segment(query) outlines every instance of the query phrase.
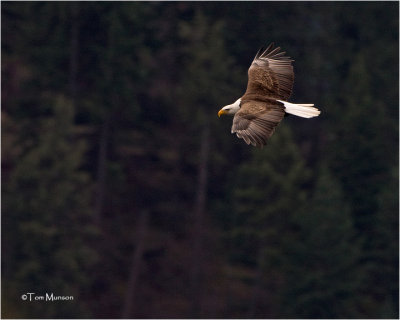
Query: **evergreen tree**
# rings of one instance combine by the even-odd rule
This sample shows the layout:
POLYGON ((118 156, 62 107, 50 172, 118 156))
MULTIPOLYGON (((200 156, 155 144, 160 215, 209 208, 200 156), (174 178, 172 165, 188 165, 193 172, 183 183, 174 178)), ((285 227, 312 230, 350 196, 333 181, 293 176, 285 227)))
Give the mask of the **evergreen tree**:
POLYGON ((242 302, 248 304, 248 312, 247 317, 279 317, 282 289, 286 277, 285 266, 287 259, 287 247, 292 244, 294 232, 293 218, 298 214, 305 204, 307 194, 304 187, 309 178, 309 172, 296 145, 293 143, 289 128, 280 124, 268 145, 263 150, 253 149, 251 158, 239 167, 232 185, 233 203, 233 217, 231 233, 231 241, 235 242, 231 258, 235 264, 246 265, 255 271, 252 281, 254 289, 251 300, 242 302))
MULTIPOLYGON (((329 158, 332 168, 343 187, 345 200, 350 204, 355 227, 358 235, 362 240, 362 258, 359 265, 360 272, 365 272, 367 276, 363 284, 364 304, 365 314, 374 314, 377 318, 382 302, 382 296, 386 296, 388 288, 387 284, 389 280, 383 271, 386 266, 382 258, 384 248, 378 245, 380 239, 389 235, 382 235, 383 230, 378 230, 379 224, 376 222, 389 217, 380 216, 378 195, 382 192, 389 177, 390 168, 396 157, 393 152, 393 127, 388 108, 384 106, 382 101, 372 96, 373 86, 373 77, 368 71, 367 61, 364 54, 360 52, 355 57, 347 77, 345 89, 341 100, 342 110, 335 125, 336 135, 334 140, 329 146, 328 150, 329 158)), ((390 234, 390 229, 383 231, 390 234)), ((389 222, 383 223, 388 226, 389 222)))
POLYGON ((372 264, 368 263, 368 268, 376 282, 376 293, 380 303, 376 311, 377 317, 388 318, 399 318, 399 312, 399 251, 399 194, 398 167, 394 167, 385 185, 378 195, 378 213, 375 221, 376 225, 375 237, 377 239, 371 249, 370 255, 374 260, 379 261, 379 264, 372 264))
POLYGON ((361 251, 360 242, 357 238, 353 225, 350 208, 344 200, 338 183, 325 166, 322 166, 318 174, 313 197, 308 201, 307 205, 301 213, 295 217, 297 227, 296 240, 287 244, 288 251, 287 270, 288 276, 284 292, 285 299, 282 305, 282 312, 286 317, 307 318, 332 318, 357 317, 359 313, 358 307, 360 291, 360 285, 364 275, 357 269, 361 251))
POLYGON ((370 88, 370 77, 366 69, 366 61, 360 53, 355 58, 348 77, 347 84, 348 89, 344 93, 343 107, 337 139, 334 145, 335 153, 332 153, 334 169, 337 175, 345 184, 345 197, 351 201, 357 228, 362 229, 370 229, 372 220, 377 208, 377 201, 376 196, 385 176, 386 157, 384 156, 389 148, 384 138, 385 126, 385 108, 381 107, 381 102, 375 100, 368 92, 364 92, 365 88, 370 88), (364 188, 359 188, 360 184, 364 188))
POLYGON ((17 313, 19 317, 75 317, 85 314, 85 289, 88 290, 91 280, 89 270, 96 258, 94 251, 89 243, 94 240, 96 230, 91 227, 90 193, 91 185, 88 175, 80 170, 85 150, 84 144, 73 137, 73 122, 74 112, 69 103, 60 96, 52 107, 54 114, 46 118, 38 120, 37 135, 30 138, 29 146, 25 146, 20 159, 9 175, 9 182, 5 184, 4 210, 3 221, 6 228, 3 229, 3 243, 6 242, 9 249, 4 264, 5 281, 4 286, 7 294, 2 294, 4 315, 13 316, 10 309, 17 313), (58 305, 45 302, 27 303, 20 298, 25 292, 34 292, 40 295, 53 292, 55 295, 74 296, 74 300, 67 304, 58 305))
MULTIPOLYGON (((193 228, 188 228, 193 236, 191 240, 193 247, 190 275, 191 281, 190 295, 191 299, 191 316, 197 317, 202 315, 213 300, 210 296, 215 293, 207 289, 209 298, 205 296, 205 280, 208 276, 203 260, 213 257, 216 253, 209 250, 208 254, 204 249, 205 243, 209 242, 207 231, 208 227, 208 203, 210 167, 211 161, 219 151, 212 142, 212 135, 217 136, 216 127, 217 118, 216 114, 227 95, 233 92, 229 85, 236 73, 232 72, 233 66, 233 61, 226 49, 222 33, 224 25, 222 20, 210 21, 199 7, 195 7, 193 11, 193 19, 191 23, 184 22, 180 24, 180 35, 183 40, 182 51, 183 56, 182 63, 181 83, 177 90, 179 99, 185 106, 178 103, 180 119, 185 122, 190 121, 191 125, 187 130, 189 139, 185 140, 187 149, 195 148, 199 150, 188 159, 184 159, 197 167, 197 180, 194 194, 193 219, 193 228)), ((211 287, 207 282, 207 288, 211 287)), ((210 310, 207 313, 212 316, 210 310)), ((228 99, 225 103, 229 103, 228 99)))

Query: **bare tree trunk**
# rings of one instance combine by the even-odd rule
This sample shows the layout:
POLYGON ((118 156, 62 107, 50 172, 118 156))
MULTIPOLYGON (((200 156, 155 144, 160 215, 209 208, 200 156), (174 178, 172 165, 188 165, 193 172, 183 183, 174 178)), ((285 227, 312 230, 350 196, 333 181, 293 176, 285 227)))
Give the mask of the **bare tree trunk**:
POLYGON ((77 78, 78 67, 79 45, 79 2, 72 2, 71 5, 71 27, 70 50, 70 57, 69 80, 69 85, 70 97, 72 101, 73 106, 75 107, 78 93, 77 78))
POLYGON ((271 245, 266 236, 262 236, 259 243, 256 274, 254 280, 252 296, 249 305, 248 315, 247 318, 264 318, 268 319, 276 316, 274 313, 274 306, 279 305, 277 295, 279 298, 279 286, 277 286, 277 279, 275 279, 276 274, 274 274, 272 269, 268 271, 266 264, 267 262, 264 249, 271 245))
POLYGON ((198 170, 198 178, 194 212, 193 235, 193 249, 191 277, 192 317, 198 317, 201 315, 202 293, 203 289, 202 282, 203 245, 202 245, 204 229, 204 217, 206 208, 207 196, 208 169, 209 149, 210 145, 209 136, 209 127, 206 123, 202 131, 200 147, 200 152, 198 170))
MULTIPOLYGON (((111 108, 117 105, 116 100, 116 94, 111 89, 105 103, 102 115, 104 119, 101 130, 99 145, 98 161, 97 180, 95 206, 95 222, 100 229, 102 225, 102 218, 104 206, 104 199, 106 195, 106 181, 107 159, 107 149, 110 132, 110 125, 112 113, 112 109, 111 108)), ((111 22, 108 28, 107 50, 105 55, 104 76, 107 86, 112 87, 113 77, 113 62, 115 55, 115 38, 114 29, 115 19, 111 19, 111 22)))
POLYGON ((260 295, 262 288, 262 253, 261 255, 262 250, 260 247, 258 255, 258 260, 255 278, 254 280, 253 291, 252 296, 250 302, 248 314, 247 318, 251 319, 256 317, 257 310, 260 299, 260 295))
POLYGON ((145 245, 145 239, 147 234, 148 226, 148 218, 149 214, 147 210, 144 210, 140 213, 134 240, 136 245, 132 257, 129 279, 127 285, 127 290, 126 290, 124 306, 123 307, 122 318, 129 319, 132 315, 134 311, 135 307, 135 296, 137 289, 137 279, 140 273, 143 257, 143 253, 145 245))
POLYGON ((95 209, 95 217, 97 226, 101 227, 104 203, 104 199, 106 191, 106 180, 107 150, 107 146, 109 137, 109 133, 110 121, 107 116, 102 126, 100 137, 98 159, 97 182, 96 190, 95 209))

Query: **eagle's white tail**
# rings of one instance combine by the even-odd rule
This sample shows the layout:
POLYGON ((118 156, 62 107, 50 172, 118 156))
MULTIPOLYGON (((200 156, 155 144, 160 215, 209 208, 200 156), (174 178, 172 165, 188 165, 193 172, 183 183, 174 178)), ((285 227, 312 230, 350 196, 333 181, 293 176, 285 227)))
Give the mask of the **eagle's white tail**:
POLYGON ((284 101, 278 100, 276 100, 284 104, 286 114, 287 113, 292 114, 301 117, 306 118, 310 118, 318 116, 320 114, 320 110, 314 107, 314 104, 295 104, 284 101))

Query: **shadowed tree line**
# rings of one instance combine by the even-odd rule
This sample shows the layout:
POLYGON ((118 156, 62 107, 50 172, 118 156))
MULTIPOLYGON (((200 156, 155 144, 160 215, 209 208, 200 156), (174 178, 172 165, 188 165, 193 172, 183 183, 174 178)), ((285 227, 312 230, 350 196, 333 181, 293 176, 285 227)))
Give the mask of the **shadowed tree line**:
POLYGON ((2 2, 2 317, 10 318, 398 318, 398 273, 398 2, 313 3, 299 2, 2 2), (216 117, 219 108, 240 98, 247 85, 247 69, 258 49, 273 41, 295 60, 295 84, 291 101, 316 104, 323 114, 310 120, 286 116, 264 149, 255 149, 230 134, 231 119, 216 117), (75 300, 52 303, 21 301, 22 293, 73 295, 75 300))

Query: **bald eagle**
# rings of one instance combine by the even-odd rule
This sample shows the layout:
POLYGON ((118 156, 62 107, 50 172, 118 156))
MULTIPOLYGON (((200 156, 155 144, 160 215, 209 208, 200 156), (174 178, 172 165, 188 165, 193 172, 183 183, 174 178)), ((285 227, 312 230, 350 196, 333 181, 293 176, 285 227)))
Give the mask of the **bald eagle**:
POLYGON ((321 112, 311 104, 294 104, 287 101, 291 94, 293 85, 294 77, 292 62, 293 60, 289 57, 285 56, 285 52, 280 52, 280 47, 275 48, 272 42, 266 49, 262 48, 258 51, 248 71, 248 80, 247 89, 244 95, 235 102, 222 108, 218 113, 218 117, 224 114, 234 115, 232 128, 231 132, 236 134, 238 138, 242 138, 248 144, 259 147, 263 147, 285 115, 285 113, 294 115, 305 118, 310 118, 318 116, 321 112))

